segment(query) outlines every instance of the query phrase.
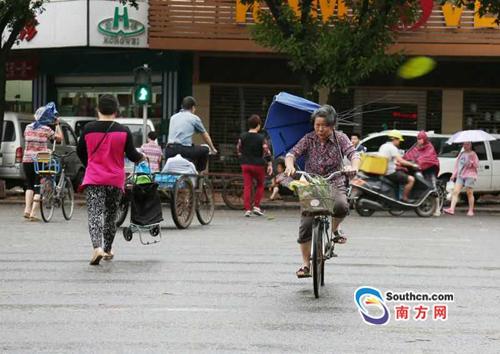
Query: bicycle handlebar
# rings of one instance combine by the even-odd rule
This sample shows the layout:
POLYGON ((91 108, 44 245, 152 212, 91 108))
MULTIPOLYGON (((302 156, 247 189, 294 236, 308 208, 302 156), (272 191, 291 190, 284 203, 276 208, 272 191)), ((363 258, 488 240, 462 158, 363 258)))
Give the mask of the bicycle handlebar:
MULTIPOLYGON (((324 178, 328 181, 336 177, 343 175, 347 175, 348 174, 344 171, 338 171, 334 172, 327 177, 326 178, 322 176, 318 175, 316 175, 324 178)), ((303 171, 296 171, 296 173, 304 176, 308 179, 310 179, 316 174, 311 174, 307 172, 303 171)))
POLYGON ((56 153, 57 152, 53 152, 52 155, 62 160, 66 158, 71 155, 76 153, 76 151, 71 151, 67 153, 61 155, 56 153))

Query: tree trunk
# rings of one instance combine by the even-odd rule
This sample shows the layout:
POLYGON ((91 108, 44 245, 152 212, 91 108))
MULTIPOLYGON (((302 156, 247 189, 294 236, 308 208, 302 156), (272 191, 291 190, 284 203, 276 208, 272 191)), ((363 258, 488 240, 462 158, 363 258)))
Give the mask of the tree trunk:
POLYGON ((303 91, 303 94, 304 98, 308 99, 314 102, 317 102, 319 98, 319 94, 316 90, 315 91, 313 86, 311 77, 306 73, 301 73, 300 76, 300 80, 303 91))

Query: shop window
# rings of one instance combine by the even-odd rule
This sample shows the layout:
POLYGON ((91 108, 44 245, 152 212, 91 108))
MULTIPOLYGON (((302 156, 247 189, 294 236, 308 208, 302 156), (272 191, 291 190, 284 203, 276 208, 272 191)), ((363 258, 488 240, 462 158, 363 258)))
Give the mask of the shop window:
POLYGON ((493 159, 496 160, 500 160, 500 140, 490 141, 490 146, 492 151, 493 159))
POLYGON ((463 109, 464 115, 464 121, 463 123, 464 129, 481 129, 489 133, 495 134, 500 133, 500 92, 468 91, 464 91, 464 105, 463 109))
MULTIPOLYGON (((104 94, 112 94, 117 98, 119 105, 119 116, 126 118, 142 118, 142 105, 136 104, 133 99, 132 90, 132 86, 126 86, 122 87, 66 87, 58 88, 58 107, 61 116, 97 117, 97 105, 100 96, 104 94)), ((161 94, 161 86, 153 86, 152 102, 148 106, 148 117, 153 118, 161 118, 162 111, 161 106, 162 95, 161 94)))
POLYGON ((15 130, 13 122, 9 121, 4 121, 3 128, 3 137, 2 142, 12 142, 16 140, 16 137, 15 130))

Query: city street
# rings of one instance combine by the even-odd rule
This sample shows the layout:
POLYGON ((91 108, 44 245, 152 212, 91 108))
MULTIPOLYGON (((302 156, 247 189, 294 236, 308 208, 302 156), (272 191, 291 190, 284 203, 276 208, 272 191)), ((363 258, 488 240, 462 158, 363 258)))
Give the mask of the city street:
MULTIPOLYGON (((470 219, 462 215, 423 219, 411 213, 398 218, 381 212, 370 218, 350 217, 343 228, 349 235, 348 243, 337 247, 338 256, 326 265, 326 284, 319 299, 314 298, 311 279, 296 279, 295 272, 301 263, 296 240, 299 210, 269 211, 266 218, 244 218, 241 212, 217 210, 212 225, 201 227, 196 220, 188 230, 176 230, 169 214, 164 215, 167 222, 163 230, 163 240, 159 245, 141 246, 136 237, 129 243, 124 240, 119 229, 115 243, 115 259, 95 267, 89 265, 91 250, 87 229, 85 208, 79 206, 72 221, 66 223, 58 209, 51 224, 23 222, 21 205, 0 205, 1 235, 0 264, 0 352, 31 353, 160 353, 216 352, 221 353, 253 352, 258 353, 423 352, 497 352, 500 345, 500 259, 500 217, 484 213, 470 219), (355 290, 362 286, 371 286, 380 290, 454 293, 456 300, 448 305, 448 321, 396 321, 392 318, 386 326, 371 326, 363 323, 353 298, 355 290)), ((391 314, 396 303, 388 303, 391 314)))

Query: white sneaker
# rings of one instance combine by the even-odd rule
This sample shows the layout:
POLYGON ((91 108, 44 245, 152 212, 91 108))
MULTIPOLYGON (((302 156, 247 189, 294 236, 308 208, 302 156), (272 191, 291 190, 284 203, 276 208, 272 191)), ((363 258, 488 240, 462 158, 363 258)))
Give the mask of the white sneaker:
POLYGON ((244 217, 245 216, 246 217, 250 217, 252 214, 253 213, 249 210, 245 211, 244 217))
POLYGON ((256 207, 253 208, 253 213, 259 216, 263 216, 264 214, 264 213, 260 208, 256 207))

